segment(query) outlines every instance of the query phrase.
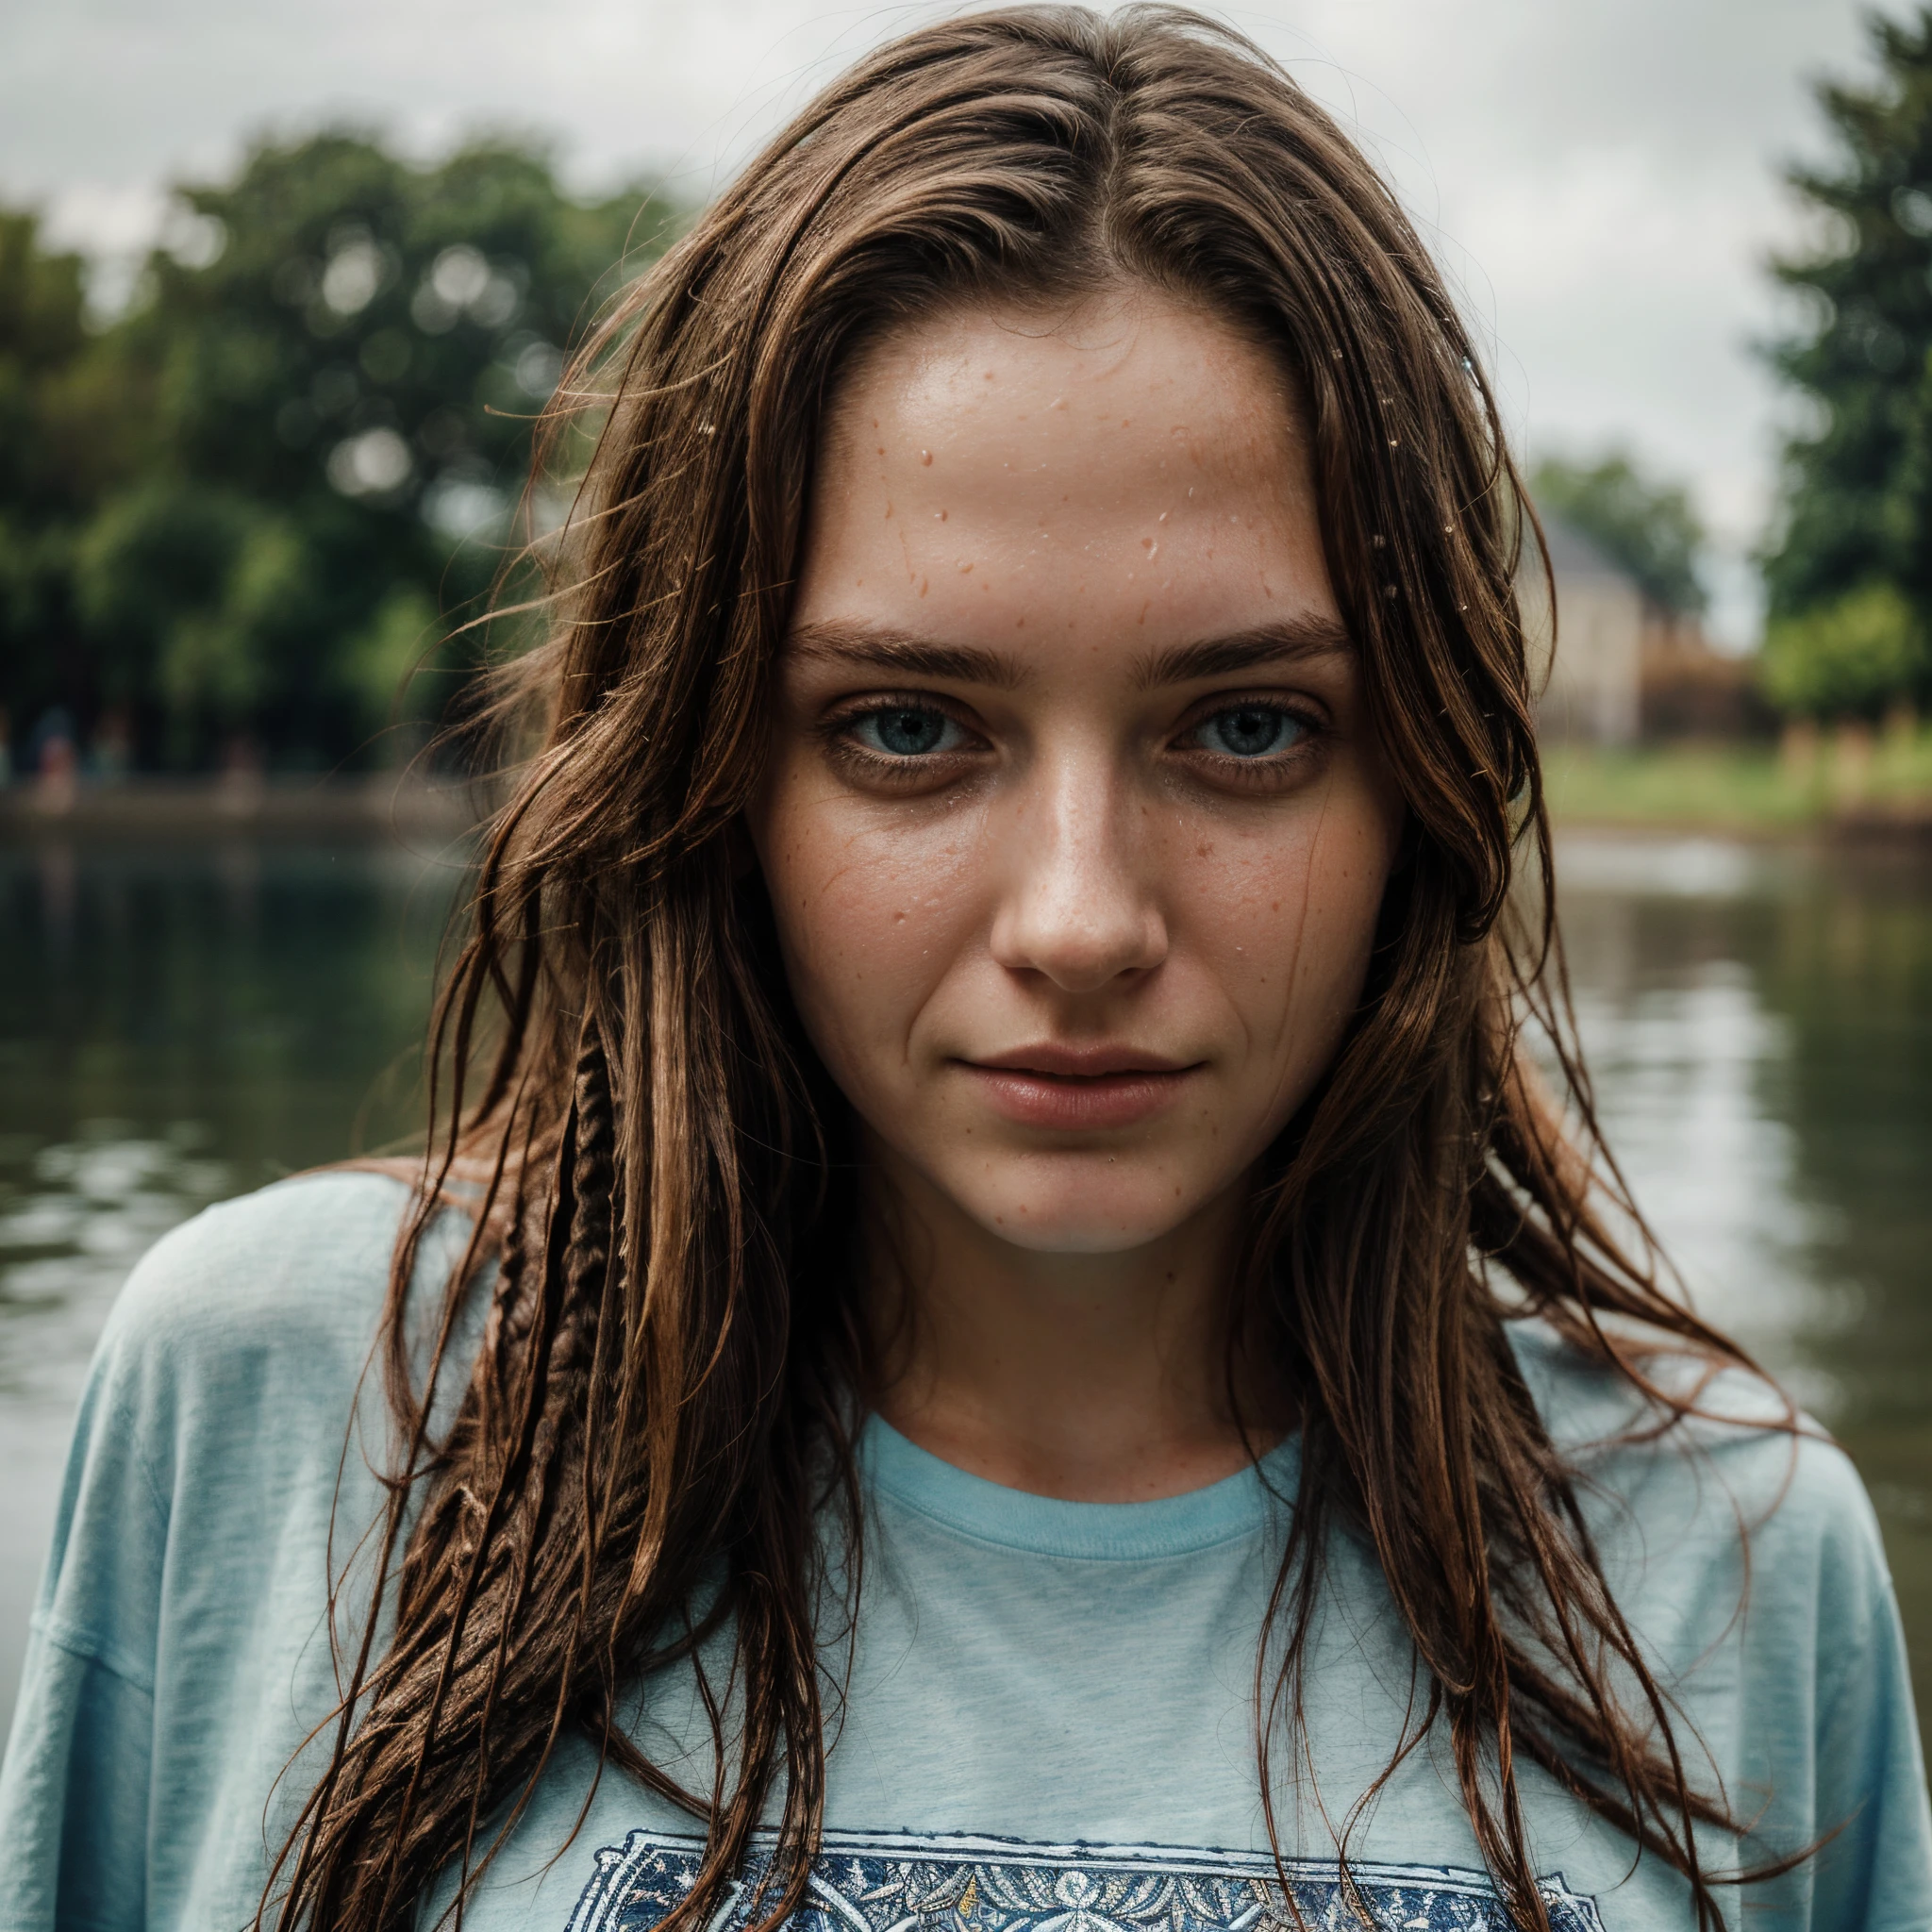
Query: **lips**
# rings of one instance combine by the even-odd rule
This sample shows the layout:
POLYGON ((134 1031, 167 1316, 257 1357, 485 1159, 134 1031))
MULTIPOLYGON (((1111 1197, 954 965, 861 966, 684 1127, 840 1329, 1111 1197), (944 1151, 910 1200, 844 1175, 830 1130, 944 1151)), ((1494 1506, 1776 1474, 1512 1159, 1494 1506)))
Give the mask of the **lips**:
POLYGON ((1016 1124, 1064 1131, 1120 1129, 1141 1123, 1174 1103, 1202 1065, 1117 1045, 1075 1046, 1043 1042, 959 1062, 993 1110, 1016 1124))

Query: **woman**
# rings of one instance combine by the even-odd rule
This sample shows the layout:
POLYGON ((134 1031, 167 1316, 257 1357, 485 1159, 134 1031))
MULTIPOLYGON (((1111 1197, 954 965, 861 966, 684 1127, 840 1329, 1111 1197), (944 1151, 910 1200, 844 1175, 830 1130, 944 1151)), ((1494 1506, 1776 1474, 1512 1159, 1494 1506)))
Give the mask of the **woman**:
POLYGON ((1511 937, 1511 880, 1550 891, 1515 575, 1523 508, 1486 387, 1429 258, 1368 165, 1277 70, 1189 14, 1050 9, 925 26, 871 58, 809 108, 625 303, 585 361, 617 379, 560 569, 554 634, 519 673, 541 735, 490 841, 441 1033, 457 1089, 424 1175, 322 1174, 216 1210, 160 1244, 117 1308, 86 1404, 4 1789, 7 1924, 647 1926, 1211 1932, 1258 1925, 1597 1927, 1920 1924, 1931 1877, 1925 1798, 1897 1623, 1869 1507, 1842 1457, 1662 1289, 1599 1158, 1574 1059, 1546 1095, 1517 1035, 1525 1010, 1557 1025, 1546 913, 1511 937))

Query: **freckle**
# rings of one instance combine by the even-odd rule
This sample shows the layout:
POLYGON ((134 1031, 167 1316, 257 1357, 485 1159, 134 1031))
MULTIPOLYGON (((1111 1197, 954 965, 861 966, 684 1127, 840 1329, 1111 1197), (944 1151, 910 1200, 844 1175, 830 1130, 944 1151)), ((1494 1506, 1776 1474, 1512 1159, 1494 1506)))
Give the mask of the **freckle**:
POLYGON ((933 460, 932 453, 928 450, 922 449, 921 454, 921 461, 923 466, 930 466, 933 460))
POLYGON ((1141 546, 1147 551, 1150 559, 1158 555, 1158 541, 1152 538, 1142 538, 1141 546))
POLYGON ((877 455, 882 457, 886 454, 886 450, 884 446, 878 446, 877 451, 877 455))
POLYGON ((929 585, 928 579, 922 577, 920 581, 919 595, 923 598, 928 594, 929 585))
POLYGON ((961 575, 971 574, 974 568, 973 562, 966 562, 958 566, 961 575))
POLYGON ((1271 902, 1271 911, 1278 912, 1280 908, 1280 901, 1271 902))
POLYGON ((984 373, 984 379, 988 381, 991 381, 995 379, 994 371, 989 370, 984 373))
POLYGON ((947 509, 942 508, 936 513, 936 520, 943 523, 947 521, 949 513, 947 509))
POLYGON ((1016 620, 1015 629, 1024 628, 1025 621, 1024 615, 1016 620))
POLYGON ((885 519, 891 519, 893 514, 893 507, 889 500, 886 505, 884 513, 885 519))
POLYGON ((1206 858, 1211 857, 1212 847, 1210 843, 1204 842, 1197 846, 1196 857, 1206 858))

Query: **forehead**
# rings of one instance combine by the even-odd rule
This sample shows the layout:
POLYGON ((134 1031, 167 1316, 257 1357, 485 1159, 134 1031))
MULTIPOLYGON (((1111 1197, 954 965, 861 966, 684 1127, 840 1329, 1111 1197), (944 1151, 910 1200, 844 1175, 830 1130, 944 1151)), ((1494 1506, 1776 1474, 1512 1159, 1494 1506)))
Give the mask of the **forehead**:
POLYGON ((940 312, 889 334, 858 360, 840 388, 827 425, 825 461, 830 480, 851 485, 867 474, 895 473, 921 493, 954 496, 991 484, 1004 506, 1051 510, 1066 506, 1099 511, 1138 506, 1137 493, 1152 479, 1178 487, 1216 485, 1252 491, 1291 480, 1305 459, 1299 409, 1291 382, 1278 357, 1212 314, 1149 291, 1131 290, 1065 308, 975 307, 940 312))
POLYGON ((796 611, 798 623, 854 620, 956 641, 1027 632, 1146 647, 1248 629, 1305 613, 1332 615, 1305 435, 1292 384, 1278 358, 1224 321, 1152 292, 1132 292, 1058 311, 974 308, 929 317, 885 337, 845 376, 827 415, 796 611))

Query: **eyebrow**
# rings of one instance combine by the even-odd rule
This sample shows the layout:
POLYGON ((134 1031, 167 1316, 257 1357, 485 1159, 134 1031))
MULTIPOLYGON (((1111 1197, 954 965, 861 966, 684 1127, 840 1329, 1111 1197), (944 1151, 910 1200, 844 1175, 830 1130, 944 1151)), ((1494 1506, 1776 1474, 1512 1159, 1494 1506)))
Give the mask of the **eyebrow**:
POLYGON ((1307 613, 1221 638, 1182 645, 1141 658, 1135 667, 1136 687, 1145 690, 1213 676, 1235 675, 1264 666, 1319 655, 1353 652, 1353 642, 1345 626, 1335 619, 1307 613))
POLYGON ((974 683, 1012 691, 1024 681, 1027 669, 1018 660, 1004 654, 976 647, 951 645, 883 627, 835 620, 799 626, 787 638, 788 648, 802 656, 841 660, 914 675, 974 683))
MULTIPOLYGON (((847 620, 829 620, 798 627, 787 639, 787 648, 804 657, 840 660, 896 673, 1014 690, 1026 681, 1027 666, 1008 655, 978 647, 948 644, 897 630, 847 620)), ((1347 628, 1334 619, 1311 614, 1289 618, 1232 635, 1182 645, 1141 658, 1134 667, 1134 684, 1141 690, 1240 673, 1312 656, 1353 650, 1347 628)))

